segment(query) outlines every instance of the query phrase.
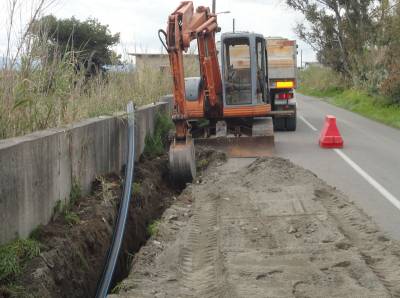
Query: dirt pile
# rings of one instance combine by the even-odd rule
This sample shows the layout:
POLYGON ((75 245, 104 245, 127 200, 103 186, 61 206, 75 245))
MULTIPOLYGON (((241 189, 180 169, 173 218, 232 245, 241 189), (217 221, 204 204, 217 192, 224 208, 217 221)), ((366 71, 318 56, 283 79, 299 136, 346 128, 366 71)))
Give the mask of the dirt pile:
MULTIPOLYGON (((117 174, 98 179, 93 186, 93 194, 84 198, 78 198, 74 206, 56 214, 53 221, 35 232, 35 237, 41 244, 41 251, 40 256, 35 258, 26 265, 23 272, 18 280, 14 281, 10 290, 5 285, 0 292, 0 297, 24 296, 35 297, 90 297, 94 296, 97 283, 102 271, 104 259, 107 253, 118 208, 118 202, 121 195, 123 180, 117 174)), ((168 176, 167 156, 150 160, 144 160, 135 167, 135 183, 133 187, 133 194, 123 249, 119 262, 117 280, 126 276, 132 256, 146 241, 149 236, 147 232, 147 226, 155 219, 159 218, 162 213, 170 204, 179 191, 171 187, 168 176)))
POLYGON ((157 232, 139 252, 135 257, 130 275, 119 287, 120 291, 115 297, 400 297, 400 245, 383 234, 372 221, 345 196, 325 183, 309 171, 280 158, 266 158, 253 161, 242 159, 230 159, 226 164, 215 166, 199 181, 186 189, 163 215, 157 232))

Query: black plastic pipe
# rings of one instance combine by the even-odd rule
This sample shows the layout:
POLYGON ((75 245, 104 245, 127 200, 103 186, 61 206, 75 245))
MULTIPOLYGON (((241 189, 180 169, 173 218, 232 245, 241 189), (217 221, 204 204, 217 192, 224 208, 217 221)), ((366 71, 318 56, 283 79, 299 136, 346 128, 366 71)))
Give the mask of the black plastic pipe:
POLYGON ((128 156, 125 179, 123 194, 122 200, 120 204, 119 211, 113 233, 112 242, 108 252, 107 260, 104 267, 101 279, 97 285, 96 298, 105 298, 107 295, 110 287, 117 262, 123 238, 127 219, 130 202, 134 167, 134 118, 134 110, 133 103, 131 102, 127 105, 128 121, 128 156))

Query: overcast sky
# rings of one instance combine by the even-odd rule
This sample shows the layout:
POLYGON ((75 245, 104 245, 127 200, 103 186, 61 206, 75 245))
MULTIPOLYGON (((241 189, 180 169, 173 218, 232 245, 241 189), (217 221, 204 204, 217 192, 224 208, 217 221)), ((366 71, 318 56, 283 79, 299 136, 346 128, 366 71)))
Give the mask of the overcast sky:
MULTIPOLYGON (((161 48, 157 35, 157 30, 161 28, 165 29, 168 15, 179 5, 180 0, 57 0, 57 3, 48 9, 46 13, 51 13, 60 18, 67 18, 74 16, 82 20, 92 17, 97 19, 103 24, 108 24, 112 33, 121 32, 121 45, 117 48, 118 52, 159 52, 161 48)), ((266 36, 279 36, 296 39, 293 29, 298 22, 303 22, 303 17, 286 6, 285 0, 217 0, 217 12, 228 11, 232 13, 219 15, 218 20, 223 32, 232 31, 232 19, 236 18, 236 30, 241 31, 250 31, 260 33, 266 36)), ((302 48, 303 52, 303 61, 315 61, 315 56, 310 47, 299 41, 299 55, 302 48)), ((6 39, 4 24, 0 24, 2 31, 0 35, 0 51, 4 52, 6 39)), ((193 3, 197 5, 211 6, 212 0, 198 0, 193 3)), ((0 0, 2 15, 8 0, 0 0)), ((19 0, 28 3, 32 3, 38 0, 19 0)), ((0 22, 5 23, 3 15, 0 22)))

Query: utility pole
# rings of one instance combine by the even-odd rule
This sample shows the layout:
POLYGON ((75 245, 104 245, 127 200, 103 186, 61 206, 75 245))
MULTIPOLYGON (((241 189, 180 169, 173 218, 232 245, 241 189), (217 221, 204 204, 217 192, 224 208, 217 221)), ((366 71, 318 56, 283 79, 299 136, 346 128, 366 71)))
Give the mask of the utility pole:
POLYGON ((233 18, 233 33, 235 33, 235 18, 233 18))
POLYGON ((301 65, 300 69, 303 69, 303 51, 301 48, 301 65))
POLYGON ((212 13, 215 14, 216 12, 216 0, 213 0, 212 3, 212 13))

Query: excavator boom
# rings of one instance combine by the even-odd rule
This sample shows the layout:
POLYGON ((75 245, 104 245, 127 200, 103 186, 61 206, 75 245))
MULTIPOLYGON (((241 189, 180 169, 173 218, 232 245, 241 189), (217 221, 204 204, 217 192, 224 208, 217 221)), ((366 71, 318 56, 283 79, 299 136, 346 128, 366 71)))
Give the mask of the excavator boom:
POLYGON ((219 68, 215 37, 218 28, 216 15, 210 12, 209 8, 201 6, 194 10, 193 1, 184 1, 179 6, 169 17, 167 31, 159 30, 159 35, 164 34, 167 43, 163 43, 169 55, 173 84, 174 108, 172 117, 176 128, 174 140, 170 148, 170 166, 174 181, 184 183, 192 180, 196 173, 194 163, 194 144, 190 133, 188 120, 193 118, 216 117, 222 115, 221 94, 222 90, 221 73, 219 68), (191 42, 197 40, 200 70, 201 75, 199 80, 191 82, 196 90, 194 97, 188 98, 186 92, 183 58, 184 53, 189 49, 191 42), (205 106, 209 107, 206 111, 205 106))
MULTIPOLYGON (((192 1, 184 1, 179 6, 168 18, 168 25, 166 34, 166 49, 169 55, 174 88, 174 98, 175 102, 174 111, 174 119, 178 122, 183 122, 194 117, 204 117, 204 101, 207 100, 209 105, 214 108, 214 114, 221 114, 217 106, 221 99, 221 75, 219 67, 215 39, 215 34, 218 29, 217 20, 217 16, 211 13, 208 7, 199 6, 195 12, 192 1), (201 78, 202 90, 197 99, 197 105, 188 106, 187 99, 185 93, 185 83, 183 59, 184 52, 188 50, 192 41, 197 39, 201 78)), ((183 139, 188 134, 187 130, 178 130, 177 137, 183 139)))

